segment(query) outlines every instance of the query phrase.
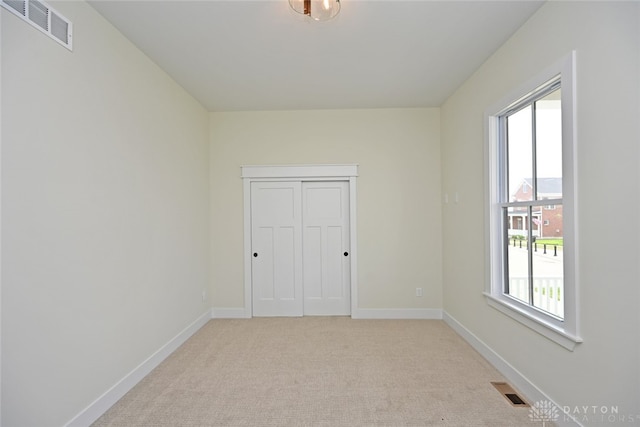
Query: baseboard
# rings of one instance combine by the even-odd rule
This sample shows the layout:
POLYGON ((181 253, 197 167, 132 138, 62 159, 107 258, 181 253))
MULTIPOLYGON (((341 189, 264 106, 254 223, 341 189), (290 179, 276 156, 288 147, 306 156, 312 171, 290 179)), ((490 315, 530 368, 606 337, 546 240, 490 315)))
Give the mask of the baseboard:
POLYGON ((128 374, 65 425, 67 427, 85 427, 90 425, 94 422, 165 359, 211 319, 212 312, 208 310, 197 319, 128 374))
POLYGON ((583 426, 569 415, 564 413, 561 406, 556 403, 551 399, 542 391, 486 344, 445 311, 442 317, 445 323, 449 326, 457 333, 504 376, 511 384, 515 388, 523 394, 530 404, 534 405, 537 402, 554 405, 558 410, 558 417, 554 422, 556 426, 570 426, 572 427, 583 426))
POLYGON ((214 319, 236 319, 249 318, 251 317, 245 309, 244 307, 238 308, 219 308, 213 307, 211 313, 211 317, 214 319))
POLYGON ((442 309, 358 309, 352 313, 352 319, 442 319, 442 309))
MULTIPOLYGON (((350 316, 354 319, 442 319, 442 309, 358 309, 350 316)), ((238 308, 226 308, 214 307, 211 311, 211 317, 214 319, 242 319, 251 317, 246 309, 242 307, 238 308)))

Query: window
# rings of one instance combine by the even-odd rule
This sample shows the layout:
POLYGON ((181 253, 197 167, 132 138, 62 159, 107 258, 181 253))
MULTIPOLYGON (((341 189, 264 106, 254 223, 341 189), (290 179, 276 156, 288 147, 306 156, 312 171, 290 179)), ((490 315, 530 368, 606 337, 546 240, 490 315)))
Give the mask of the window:
POLYGON ((490 305, 569 349, 573 349, 580 340, 578 332, 575 229, 576 225, 574 163, 574 55, 572 54, 547 70, 487 112, 486 161, 488 195, 487 235, 489 270, 485 295, 490 305))
MULTIPOLYGON (((536 240, 553 237, 554 245, 562 247, 562 233, 547 236, 540 227, 539 213, 542 206, 549 206, 550 197, 542 197, 550 183, 559 188, 559 193, 555 201, 557 205, 562 205, 562 145, 561 82, 558 76, 498 116, 498 125, 501 130, 497 147, 501 153, 502 162, 497 164, 502 189, 506 190, 499 201, 503 216, 507 218, 516 214, 525 222, 526 233, 521 233, 522 228, 512 230, 508 228, 502 230, 505 247, 503 253, 504 262, 503 292, 521 302, 536 308, 558 319, 564 319, 563 288, 564 269, 562 251, 560 257, 534 252, 536 240), (515 235, 524 238, 524 244, 517 248, 509 244, 515 235), (524 182, 524 188, 531 187, 531 192, 526 192, 526 198, 519 191, 524 182)), ((557 218, 558 228, 562 229, 562 215, 557 218)))

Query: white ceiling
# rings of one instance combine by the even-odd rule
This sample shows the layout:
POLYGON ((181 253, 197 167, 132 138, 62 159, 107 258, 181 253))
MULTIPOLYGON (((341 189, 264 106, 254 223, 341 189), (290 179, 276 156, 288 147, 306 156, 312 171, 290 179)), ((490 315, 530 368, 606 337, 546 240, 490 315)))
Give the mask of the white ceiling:
POLYGON ((93 0, 91 5, 205 106, 209 111, 278 110, 359 108, 438 107, 542 5, 542 1, 460 1, 342 0, 342 9, 337 18, 323 23, 309 22, 289 8, 287 0, 132 1, 93 0))

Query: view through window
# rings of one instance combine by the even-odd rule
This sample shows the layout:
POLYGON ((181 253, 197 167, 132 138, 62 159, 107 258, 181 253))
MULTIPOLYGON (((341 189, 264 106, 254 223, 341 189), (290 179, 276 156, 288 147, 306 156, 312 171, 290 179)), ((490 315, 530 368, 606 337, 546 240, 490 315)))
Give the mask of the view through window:
POLYGON ((515 105, 499 118, 503 137, 501 145, 502 209, 503 215, 504 293, 524 304, 534 307, 560 319, 564 319, 564 256, 563 221, 562 121, 560 80, 558 79, 515 105))

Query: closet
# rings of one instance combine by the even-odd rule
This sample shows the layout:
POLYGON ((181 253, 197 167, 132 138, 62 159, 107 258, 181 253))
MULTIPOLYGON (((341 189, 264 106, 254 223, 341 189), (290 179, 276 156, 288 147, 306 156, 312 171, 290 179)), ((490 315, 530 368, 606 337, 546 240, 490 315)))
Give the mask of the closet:
POLYGON ((250 305, 251 316, 351 315, 352 301, 352 277, 355 273, 353 264, 355 244, 355 233, 352 222, 355 216, 355 199, 351 193, 355 191, 355 166, 313 166, 242 167, 245 182, 245 282, 245 302, 250 305))

